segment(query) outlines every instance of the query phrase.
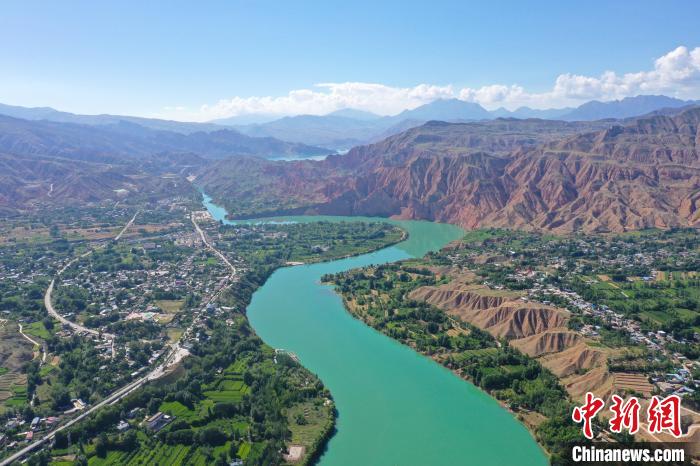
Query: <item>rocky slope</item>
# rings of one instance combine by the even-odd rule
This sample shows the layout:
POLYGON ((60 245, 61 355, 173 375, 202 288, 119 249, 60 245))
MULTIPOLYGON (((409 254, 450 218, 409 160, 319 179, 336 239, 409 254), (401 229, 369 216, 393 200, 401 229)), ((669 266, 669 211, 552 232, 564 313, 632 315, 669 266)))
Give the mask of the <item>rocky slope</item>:
POLYGON ((608 371, 604 352, 587 344, 583 337, 567 329, 569 311, 533 302, 525 301, 515 294, 492 290, 485 286, 470 283, 468 278, 456 276, 449 283, 438 286, 428 286, 416 289, 409 296, 414 299, 434 305, 450 314, 489 332, 495 337, 507 339, 510 345, 530 356, 539 360, 541 364, 561 379, 563 385, 575 400, 587 391, 592 391, 601 396, 608 395, 612 387, 612 377, 608 371))
MULTIPOLYGON (((83 204, 108 200, 119 200, 132 195, 148 196, 154 193, 168 193, 172 196, 180 194, 188 183, 176 177, 162 176, 155 170, 146 172, 135 166, 93 163, 56 157, 47 157, 31 155, 18 156, 13 154, 0 153, 0 213, 10 213, 39 206, 65 205, 78 203, 83 204)), ((162 165, 162 167, 176 168, 172 163, 162 165)))
POLYGON ((693 108, 672 116, 660 115, 633 120, 623 125, 618 122, 573 123, 539 120, 504 120, 457 124, 430 122, 374 144, 355 148, 344 156, 334 156, 320 162, 278 163, 260 160, 255 162, 256 179, 251 179, 241 160, 224 160, 201 171, 199 181, 238 216, 265 213, 319 213, 349 215, 380 215, 411 219, 426 219, 455 223, 468 228, 495 226, 568 232, 578 230, 590 232, 620 231, 650 227, 694 226, 699 222, 698 204, 700 200, 700 162, 697 155, 700 138, 700 108, 693 108), (250 210, 242 202, 242 193, 235 188, 242 183, 265 199, 250 210))

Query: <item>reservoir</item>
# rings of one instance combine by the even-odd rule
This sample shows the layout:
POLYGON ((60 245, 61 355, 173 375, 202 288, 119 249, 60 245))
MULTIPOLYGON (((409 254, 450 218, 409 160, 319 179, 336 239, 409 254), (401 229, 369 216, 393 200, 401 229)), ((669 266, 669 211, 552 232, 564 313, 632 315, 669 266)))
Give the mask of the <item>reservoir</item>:
MULTIPOLYGON (((334 261, 278 269, 254 295, 247 312, 251 324, 259 336, 269 345, 296 353, 304 366, 318 375, 332 394, 338 411, 337 430, 320 461, 322 466, 449 466, 462 465, 485 466, 545 466, 548 459, 530 434, 511 414, 490 397, 440 365, 376 331, 354 318, 345 310, 341 299, 330 286, 320 284, 320 276, 374 264, 380 264, 416 257, 441 248, 462 235, 462 230, 451 225, 420 221, 398 221, 381 219, 401 226, 409 235, 405 241, 372 253, 334 261)), ((359 217, 310 217, 286 217, 285 220, 307 222, 321 220, 341 221, 376 220, 359 217)), ((204 203, 216 220, 233 223, 225 219, 225 210, 217 206, 205 194, 204 203)))

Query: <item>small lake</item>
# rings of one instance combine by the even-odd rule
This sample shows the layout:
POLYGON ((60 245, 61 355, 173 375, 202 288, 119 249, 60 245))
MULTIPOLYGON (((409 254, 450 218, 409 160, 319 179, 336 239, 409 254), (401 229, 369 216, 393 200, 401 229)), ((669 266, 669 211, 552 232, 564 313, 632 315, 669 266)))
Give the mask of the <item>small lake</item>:
MULTIPOLYGON (((320 462, 323 466, 446 466, 463 465, 486 466, 545 466, 548 459, 522 424, 489 396, 440 365, 376 331, 354 318, 345 310, 341 299, 331 287, 320 284, 320 276, 374 264, 387 263, 423 255, 461 237, 463 230, 451 225, 420 221, 396 221, 381 219, 403 227, 409 234, 408 240, 369 254, 322 263, 278 269, 254 295, 247 311, 251 324, 260 337, 269 345, 295 352, 305 367, 317 374, 332 393, 338 411, 337 430, 320 462)), ((305 222, 324 220, 337 221, 379 220, 360 217, 321 217, 309 216, 278 219, 305 222)), ((205 205, 215 219, 234 224, 225 219, 225 210, 217 206, 205 195, 205 205)))
POLYGON ((268 160, 273 161, 300 161, 304 160, 321 161, 326 159, 330 154, 323 155, 314 155, 310 156, 294 155, 285 155, 273 156, 267 157, 268 160))

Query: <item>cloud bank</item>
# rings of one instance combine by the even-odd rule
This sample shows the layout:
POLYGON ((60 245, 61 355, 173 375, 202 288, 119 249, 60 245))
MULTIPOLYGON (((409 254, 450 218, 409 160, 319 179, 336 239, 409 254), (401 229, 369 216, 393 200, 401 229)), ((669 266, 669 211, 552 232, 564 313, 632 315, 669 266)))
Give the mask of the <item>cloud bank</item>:
POLYGON ((299 89, 290 91, 287 95, 275 97, 271 96, 235 97, 204 105, 197 109, 189 109, 181 107, 168 107, 158 116, 179 120, 201 121, 252 114, 281 115, 313 114, 319 116, 345 107, 368 111, 383 115, 391 115, 443 98, 455 98, 480 104, 488 109, 503 107, 512 110, 522 106, 542 109, 578 105, 589 100, 612 100, 643 94, 662 94, 687 99, 700 99, 700 46, 691 50, 683 45, 679 47, 656 59, 651 70, 619 75, 612 71, 606 71, 597 77, 578 75, 568 73, 558 75, 550 91, 535 93, 529 92, 517 84, 496 84, 475 88, 420 84, 413 87, 394 87, 382 84, 357 82, 329 83, 316 84, 312 89, 299 89))

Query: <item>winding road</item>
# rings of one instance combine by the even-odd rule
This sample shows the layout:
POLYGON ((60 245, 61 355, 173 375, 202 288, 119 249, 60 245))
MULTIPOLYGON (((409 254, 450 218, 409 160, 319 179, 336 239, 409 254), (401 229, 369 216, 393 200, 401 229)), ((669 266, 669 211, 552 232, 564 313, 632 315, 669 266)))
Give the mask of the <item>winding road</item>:
POLYGON ((41 364, 45 364, 47 354, 45 345, 40 344, 29 336, 23 332, 23 326, 20 322, 19 327, 19 333, 26 339, 34 345, 41 348, 42 353, 41 364))
MULTIPOLYGON (((50 283, 46 291, 44 298, 44 304, 49 314, 54 318, 58 320, 64 325, 71 327, 75 332, 90 334, 113 341, 115 337, 113 334, 103 333, 71 321, 67 319, 57 312, 53 306, 51 296, 54 289, 56 277, 50 283)), ((124 234, 133 224, 140 211, 137 211, 113 239, 114 242, 119 241, 124 234)), ((73 259, 66 264, 57 272, 56 276, 59 276, 72 265, 82 258, 86 257, 91 254, 96 249, 92 249, 73 259)))
MULTIPOLYGON (((180 361, 190 353, 180 345, 181 338, 177 342, 171 345, 168 354, 162 362, 145 375, 117 390, 101 401, 59 427, 49 432, 41 438, 33 442, 0 462, 0 466, 8 466, 51 440, 59 432, 69 428, 105 406, 114 404, 139 388, 149 381, 157 379, 165 374, 169 368, 180 362, 180 361)), ((100 334, 94 330, 69 321, 56 312, 51 303, 51 292, 54 286, 53 279, 45 295, 45 303, 49 313, 63 323, 78 331, 93 334, 100 334)), ((232 271, 232 275, 236 274, 237 270, 223 254, 211 245, 193 216, 192 223, 202 239, 205 246, 217 255, 232 271)), ((59 275, 80 258, 90 255, 91 250, 67 263, 56 275, 59 275)), ((136 214, 115 238, 119 238, 134 221, 136 214)), ((111 338, 114 344, 114 336, 110 334, 102 334, 102 338, 111 338)), ((191 326, 182 335, 186 335, 196 323, 196 317, 191 326)), ((207 302, 211 302, 221 290, 219 290, 207 302)))
MULTIPOLYGON (((148 381, 153 379, 154 374, 162 375, 167 367, 171 362, 171 357, 175 352, 175 346, 164 362, 148 374, 115 391, 106 398, 74 418, 50 432, 40 439, 33 442, 9 457, 0 462, 0 466, 6 466, 18 460, 39 447, 54 437, 56 433, 70 427, 102 407, 115 402, 119 400, 148 381)), ((114 343, 115 338, 114 334, 103 333, 68 320, 55 310, 52 303, 52 293, 54 289, 56 279, 72 265, 82 258, 91 254, 96 248, 88 251, 69 261, 56 273, 56 277, 52 279, 44 295, 44 303, 48 313, 62 324, 70 327, 77 333, 91 334, 110 341, 112 345, 112 356, 115 352, 114 343)), ((139 212, 133 216, 115 237, 113 241, 118 241, 134 222, 139 212)), ((20 323, 20 333, 35 345, 42 346, 22 332, 22 327, 20 323)), ((44 349, 43 360, 45 362, 46 354, 44 349)))

